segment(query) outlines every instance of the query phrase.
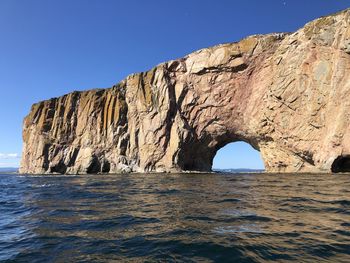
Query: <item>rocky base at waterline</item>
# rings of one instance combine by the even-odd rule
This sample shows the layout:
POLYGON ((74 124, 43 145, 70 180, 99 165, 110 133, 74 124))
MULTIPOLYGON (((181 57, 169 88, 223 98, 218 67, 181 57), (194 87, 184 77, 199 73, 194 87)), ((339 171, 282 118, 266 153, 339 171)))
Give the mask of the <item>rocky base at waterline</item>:
POLYGON ((237 42, 202 49, 179 59, 160 64, 150 71, 131 75, 112 88, 75 92, 35 104, 24 121, 23 136, 24 144, 20 172, 25 173, 90 173, 153 172, 209 171, 212 167, 212 161, 218 149, 231 142, 245 141, 261 152, 266 172, 338 172, 350 170, 350 40, 350 10, 345 10, 336 14, 313 21, 294 33, 282 34, 254 35, 237 42))

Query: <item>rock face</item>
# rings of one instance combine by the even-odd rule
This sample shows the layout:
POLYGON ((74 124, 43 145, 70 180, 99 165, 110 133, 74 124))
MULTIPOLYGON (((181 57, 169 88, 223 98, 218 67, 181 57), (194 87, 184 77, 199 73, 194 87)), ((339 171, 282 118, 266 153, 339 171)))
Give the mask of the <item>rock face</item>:
POLYGON ((63 96, 34 104, 24 122, 23 137, 24 143, 20 172, 25 173, 94 173, 147 172, 210 171, 215 153, 229 142, 245 141, 261 152, 267 172, 330 172, 347 171, 350 167, 350 9, 339 13, 310 22, 295 33, 285 34, 253 35, 236 43, 225 44, 199 50, 183 58, 161 64, 147 72, 131 75, 112 88, 71 93, 63 96))

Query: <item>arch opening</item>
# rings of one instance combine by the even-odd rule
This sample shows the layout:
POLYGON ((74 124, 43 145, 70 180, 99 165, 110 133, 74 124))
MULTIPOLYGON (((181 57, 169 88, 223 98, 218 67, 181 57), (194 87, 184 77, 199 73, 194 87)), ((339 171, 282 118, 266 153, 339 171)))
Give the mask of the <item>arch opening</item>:
POLYGON ((265 168, 264 163, 259 150, 253 148, 253 146, 246 142, 242 141, 235 141, 227 144, 220 148, 216 153, 213 160, 212 171, 221 171, 244 172, 264 172, 265 168))
POLYGON ((334 161, 331 168, 331 172, 336 173, 346 172, 346 173, 350 172, 350 155, 345 155, 347 156, 338 156, 334 161))

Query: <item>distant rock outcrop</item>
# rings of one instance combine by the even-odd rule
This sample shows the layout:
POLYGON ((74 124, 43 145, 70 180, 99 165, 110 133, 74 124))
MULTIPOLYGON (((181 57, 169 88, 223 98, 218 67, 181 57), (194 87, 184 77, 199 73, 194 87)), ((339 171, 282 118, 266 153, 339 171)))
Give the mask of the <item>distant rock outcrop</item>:
POLYGON ((29 115, 24 120, 23 137, 24 143, 20 172, 25 173, 99 173, 140 172, 175 172, 188 170, 210 171, 216 151, 228 143, 236 141, 245 141, 261 152, 267 172, 328 172, 346 171, 350 168, 350 11, 346 10, 339 13, 312 21, 293 34, 254 35, 235 43, 225 44, 199 50, 183 58, 161 64, 147 72, 131 75, 112 88, 77 92, 34 104, 29 115))

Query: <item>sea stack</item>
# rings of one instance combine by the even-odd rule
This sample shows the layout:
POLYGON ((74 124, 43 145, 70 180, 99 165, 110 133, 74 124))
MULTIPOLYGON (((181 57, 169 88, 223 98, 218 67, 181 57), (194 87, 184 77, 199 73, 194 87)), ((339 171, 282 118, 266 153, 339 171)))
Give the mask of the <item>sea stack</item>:
POLYGON ((111 88, 76 92, 34 104, 23 125, 23 149, 20 173, 48 174, 52 173, 71 174, 100 173, 211 171, 213 158, 218 150, 230 142, 245 141, 260 151, 267 172, 313 172, 318 173, 350 171, 350 9, 332 15, 316 19, 294 33, 284 33, 250 36, 238 42, 225 44, 199 50, 180 59, 162 63, 149 71, 131 75, 111 88))

